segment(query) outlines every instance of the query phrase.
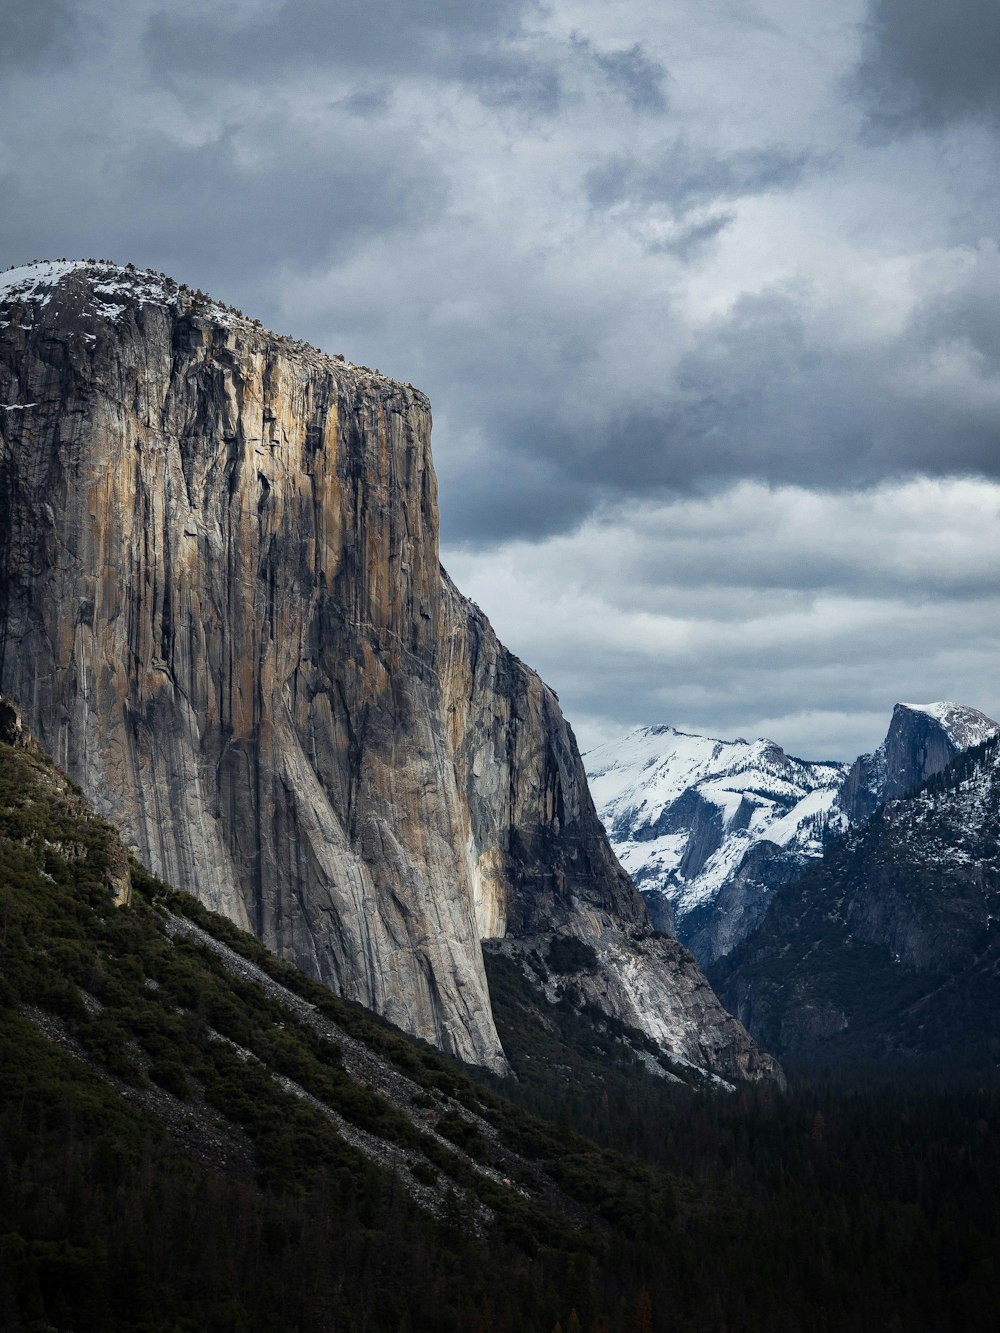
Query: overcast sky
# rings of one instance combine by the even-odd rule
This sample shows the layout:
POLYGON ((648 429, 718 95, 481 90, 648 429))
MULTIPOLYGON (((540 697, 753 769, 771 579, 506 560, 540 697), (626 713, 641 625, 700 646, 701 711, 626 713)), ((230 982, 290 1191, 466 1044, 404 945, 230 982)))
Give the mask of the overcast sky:
POLYGON ((434 406, 444 561, 460 586, 486 610, 505 642, 553 684, 584 746, 642 721, 773 739, 805 757, 851 757, 879 742, 894 702, 955 698, 1000 716, 1000 7, 995 0, 237 0, 2 0, 0 4, 0 266, 45 257, 96 255, 161 268, 287 332, 421 386, 434 406))

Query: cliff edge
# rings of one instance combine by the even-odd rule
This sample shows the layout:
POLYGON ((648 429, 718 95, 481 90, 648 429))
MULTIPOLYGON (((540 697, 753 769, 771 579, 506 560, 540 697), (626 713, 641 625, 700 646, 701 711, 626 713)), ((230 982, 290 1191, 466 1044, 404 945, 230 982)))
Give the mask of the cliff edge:
POLYGON ((89 261, 37 264, 0 275, 0 688, 23 710, 26 724, 154 873, 196 895, 334 989, 466 1060, 503 1069, 479 941, 563 933, 591 940, 604 962, 609 1009, 721 1075, 772 1076, 775 1066, 720 1007, 685 951, 651 932, 641 900, 612 854, 590 798, 575 741, 551 691, 499 643, 484 616, 457 591, 440 569, 429 403, 419 391, 265 330, 260 324, 154 272, 89 261), (690 1015, 680 996, 698 994, 690 1015))

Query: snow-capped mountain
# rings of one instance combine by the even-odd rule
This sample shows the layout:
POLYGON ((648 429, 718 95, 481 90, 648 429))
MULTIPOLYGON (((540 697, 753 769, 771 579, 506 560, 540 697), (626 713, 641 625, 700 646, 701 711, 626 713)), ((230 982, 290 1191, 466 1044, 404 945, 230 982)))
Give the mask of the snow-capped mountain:
POLYGON ((996 1067, 1000 1052, 996 1021, 1000 990, 1000 741, 995 734, 902 799, 889 799, 870 819, 834 843, 797 881, 777 891, 763 925, 738 948, 709 968, 709 977, 722 999, 769 1049, 806 1058, 875 1060, 920 1058, 996 1067))
MULTIPOLYGON (((764 843, 773 878, 782 866, 797 871, 805 858, 821 853, 836 798, 849 769, 845 764, 807 762, 787 755, 777 744, 764 739, 727 741, 661 726, 635 729, 618 741, 605 743, 584 756, 594 800, 618 856, 646 899, 655 925, 670 932, 676 920, 677 935, 692 948, 707 913, 744 864, 751 850, 764 843)), ((770 895, 744 878, 742 895, 762 911, 770 895)), ((747 928, 760 917, 748 902, 747 928)), ((700 951, 707 958, 717 957, 718 949, 707 946, 700 951)))
POLYGON ((797 759, 768 739, 728 741, 679 731, 669 726, 641 727, 586 753, 584 760, 597 810, 608 831, 616 854, 645 897, 654 925, 678 936, 704 965, 728 953, 760 924, 773 894, 820 854, 832 835, 867 818, 881 802, 897 797, 946 766, 955 755, 997 733, 1000 727, 980 711, 953 703, 897 704, 885 741, 873 754, 861 756, 853 765, 797 759))
POLYGON ((926 704, 896 704, 885 739, 875 752, 859 756, 849 772, 839 802, 849 825, 861 824, 882 803, 899 797, 947 766, 956 755, 976 746, 997 733, 999 724, 978 710, 951 701, 926 704))

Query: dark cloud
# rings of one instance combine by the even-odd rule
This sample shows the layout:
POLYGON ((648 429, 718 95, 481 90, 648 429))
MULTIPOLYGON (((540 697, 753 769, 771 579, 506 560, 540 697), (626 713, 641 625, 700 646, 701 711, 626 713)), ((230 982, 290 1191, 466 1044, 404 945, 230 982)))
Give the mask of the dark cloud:
POLYGON ((1000 600, 995 573, 1000 552, 1000 487, 979 482, 921 480, 836 494, 742 484, 699 502, 624 504, 546 542, 511 541, 489 550, 449 549, 445 559, 461 587, 486 607, 505 642, 553 683, 575 724, 597 718, 611 735, 634 723, 662 721, 719 734, 769 735, 798 753, 849 757, 878 743, 896 698, 962 698, 996 713, 996 665, 1000 600))
POLYGON ((631 178, 636 171, 636 165, 633 159, 624 155, 612 155, 588 171, 584 180, 585 195, 592 208, 607 208, 623 202, 628 195, 631 178))
MULTIPOLYGON (((552 438, 534 437, 530 447, 493 445, 486 466, 482 457, 472 454, 451 458, 444 467, 438 462, 438 474, 442 481, 439 495, 442 539, 484 547, 511 537, 526 537, 566 530, 592 509, 595 498, 593 482, 567 466, 562 438, 554 449, 552 438)), ((531 431, 531 422, 518 421, 519 429, 531 431)))
POLYGON ((594 53, 595 62, 613 89, 620 94, 635 112, 664 112, 668 104, 664 85, 667 78, 667 71, 661 63, 647 55, 641 44, 636 43, 631 48, 594 53))
POLYGON ((670 254, 683 262, 689 262, 705 251, 718 236, 736 220, 736 214, 732 212, 725 212, 713 216, 703 221, 691 223, 667 240, 654 243, 649 246, 650 251, 670 254))
POLYGON ((456 70, 461 82, 473 90, 485 106, 515 109, 541 115, 552 115, 558 111, 562 100, 561 80, 558 68, 554 63, 538 59, 513 51, 504 52, 490 51, 471 54, 457 63, 456 70))
POLYGON ((165 134, 145 136, 123 155, 109 158, 97 180, 92 169, 76 179, 69 163, 60 181, 61 208, 45 209, 43 203, 52 186, 43 162, 40 170, 28 162, 6 180, 0 207, 0 225, 12 255, 97 253, 163 268, 267 317, 260 296, 262 278, 282 267, 305 270, 340 261, 360 244, 370 245, 399 230, 423 225, 440 214, 446 200, 446 185, 434 164, 416 143, 377 131, 324 136, 277 117, 263 123, 229 128, 201 145, 181 144, 165 134))
POLYGON ((948 291, 936 293, 924 301, 912 321, 911 337, 926 348, 945 350, 949 348, 965 351, 980 361, 983 372, 995 379, 1000 379, 1000 276, 990 272, 987 264, 980 262, 968 281, 948 291))
POLYGON ((164 8, 150 18, 143 43, 150 69, 167 77, 185 79, 193 75, 245 81, 249 69, 256 84, 285 78, 292 71, 318 67, 351 71, 375 71, 378 76, 427 73, 453 77, 476 86, 481 78, 484 100, 505 101, 523 99, 539 98, 543 74, 526 58, 520 71, 516 50, 504 56, 503 68, 489 67, 498 46, 518 36, 523 18, 539 10, 536 0, 285 0, 280 5, 235 7, 198 14, 180 14, 164 8))
POLYGON ((865 34, 864 55, 854 81, 866 104, 872 128, 883 133, 918 128, 936 128, 951 122, 972 119, 1000 121, 1000 7, 995 0, 873 0, 865 34))
POLYGON ((358 89, 337 101, 334 105, 346 111, 349 115, 364 119, 378 118, 389 108, 391 101, 391 90, 385 86, 375 87, 358 89))
POLYGON ((5 0, 0 15, 0 68, 11 70, 31 70, 65 62, 73 58, 78 34, 78 22, 73 6, 66 0, 5 0))
POLYGON ((1000 476, 1000 375, 993 369, 994 401, 976 400, 969 385, 983 367, 970 360, 962 377, 935 379, 934 364, 940 351, 950 352, 969 328, 968 310, 956 296, 937 308, 923 307, 900 339, 881 345, 838 346, 827 328, 813 324, 801 299, 779 292, 746 297, 677 364, 672 395, 662 404, 633 414, 589 463, 596 477, 620 476, 638 487, 640 475, 681 492, 741 478, 842 489, 918 472, 932 475, 970 473, 1000 476))
POLYGON ((167 139, 140 144, 122 167, 122 188, 136 190, 130 221, 138 237, 159 248, 169 247, 180 232, 184 245, 217 269, 264 268, 286 261, 305 268, 333 263, 353 250, 358 241, 425 223, 441 209, 446 194, 440 176, 412 144, 394 145, 381 139, 374 143, 347 136, 312 136, 281 120, 252 128, 251 143, 261 146, 248 158, 230 132, 197 147, 178 146, 167 139))
POLYGON ((483 544, 504 533, 543 534, 565 531, 602 503, 656 495, 698 497, 742 480, 798 485, 836 492, 918 474, 1000 477, 1000 274, 987 257, 952 291, 922 304, 898 337, 879 344, 842 342, 813 317, 802 293, 769 292, 740 298, 728 314, 703 331, 696 345, 678 360, 668 381, 613 407, 610 398, 590 400, 585 422, 572 419, 554 385, 547 405, 543 380, 514 404, 496 405, 488 422, 488 435, 505 453, 497 472, 504 480, 470 477, 454 487, 445 506, 448 539, 483 544))
POLYGON ((666 205, 676 214, 716 201, 786 189, 798 183, 813 159, 810 154, 773 146, 740 151, 723 156, 700 149, 682 138, 661 146, 657 152, 642 160, 626 155, 613 155, 587 173, 584 184, 588 202, 595 208, 608 208, 625 202, 639 206, 666 205))

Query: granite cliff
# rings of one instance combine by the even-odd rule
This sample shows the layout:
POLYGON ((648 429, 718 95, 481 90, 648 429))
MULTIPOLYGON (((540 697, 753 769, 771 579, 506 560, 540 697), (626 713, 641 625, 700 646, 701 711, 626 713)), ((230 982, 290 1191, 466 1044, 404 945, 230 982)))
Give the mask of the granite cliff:
POLYGON ((998 733, 998 724, 979 710, 953 702, 937 702, 929 704, 896 703, 885 739, 875 751, 858 757, 848 773, 838 797, 838 804, 848 825, 859 825, 869 818, 882 803, 903 798, 913 789, 943 770, 960 754, 998 733))
POLYGON ((727 1076, 769 1076, 776 1067, 721 1008, 687 953, 655 934, 595 815, 575 742, 551 690, 500 644, 484 616, 455 589, 439 566, 429 403, 419 391, 286 338, 157 274, 88 261, 35 265, 0 276, 0 688, 23 710, 27 725, 154 873, 199 897, 326 984, 466 1060, 503 1068, 479 944, 485 939, 536 941, 559 933, 591 941, 601 964, 592 988, 607 1009, 687 1059, 727 1076))

